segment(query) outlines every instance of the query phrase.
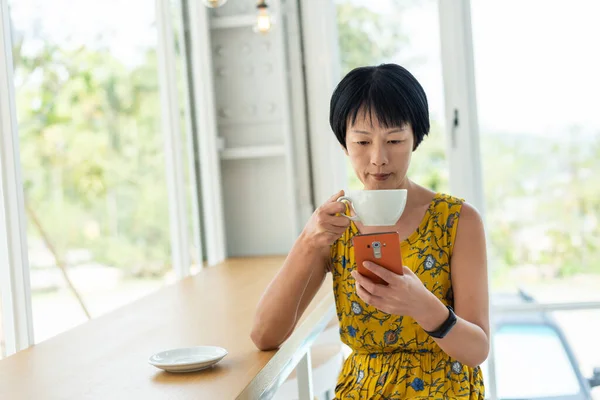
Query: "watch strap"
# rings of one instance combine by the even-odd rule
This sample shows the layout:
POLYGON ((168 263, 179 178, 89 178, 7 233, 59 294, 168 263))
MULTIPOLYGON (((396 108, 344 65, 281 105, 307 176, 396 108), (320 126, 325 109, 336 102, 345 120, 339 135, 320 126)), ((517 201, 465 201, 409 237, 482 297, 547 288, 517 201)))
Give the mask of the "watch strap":
POLYGON ((426 333, 435 338, 444 338, 450 331, 457 321, 457 318, 452 307, 450 306, 445 306, 448 308, 449 312, 448 318, 444 321, 440 327, 434 331, 425 331, 426 333))

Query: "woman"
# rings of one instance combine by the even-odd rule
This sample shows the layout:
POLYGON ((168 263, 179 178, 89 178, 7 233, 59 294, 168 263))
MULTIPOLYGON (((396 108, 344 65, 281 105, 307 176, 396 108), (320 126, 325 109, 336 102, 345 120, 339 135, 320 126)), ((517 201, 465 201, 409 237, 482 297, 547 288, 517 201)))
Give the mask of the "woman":
POLYGON ((429 116, 426 96, 420 84, 406 69, 394 64, 354 69, 339 83, 331 99, 330 125, 365 189, 408 189, 408 198, 404 212, 394 227, 370 227, 352 222, 338 214, 347 212, 345 205, 336 201, 344 192, 337 193, 315 211, 292 248, 284 264, 260 300, 251 337, 261 350, 276 348, 290 335, 300 317, 320 287, 327 272, 331 272, 342 341, 354 350, 345 362, 336 386, 336 398, 343 399, 440 399, 455 398, 484 399, 484 389, 480 365, 487 358, 489 346, 489 324, 485 235, 481 218, 474 208, 460 199, 431 191, 410 180, 407 175, 412 155, 429 131, 429 116), (365 266, 390 284, 382 286, 357 273, 351 239, 358 234, 393 230, 400 232, 404 274, 398 275, 368 261, 365 266))

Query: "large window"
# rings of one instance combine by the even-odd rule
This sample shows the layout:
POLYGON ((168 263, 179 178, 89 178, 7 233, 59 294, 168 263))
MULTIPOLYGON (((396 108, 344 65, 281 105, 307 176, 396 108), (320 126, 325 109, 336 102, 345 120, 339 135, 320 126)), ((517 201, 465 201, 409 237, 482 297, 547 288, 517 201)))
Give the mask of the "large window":
POLYGON ((597 182, 600 165, 600 119, 597 96, 600 91, 600 56, 595 50, 600 32, 596 17, 600 11, 600 3, 593 1, 472 1, 472 13, 478 105, 488 230, 490 238, 494 288, 524 286, 541 300, 553 302, 600 299, 600 219, 600 187, 597 182))
MULTIPOLYGON (((594 18, 600 13, 600 4, 591 0, 552 2, 542 0, 512 1, 471 1, 477 96, 485 203, 484 212, 489 248, 489 266, 493 293, 523 291, 540 303, 598 301, 600 282, 600 186, 595 182, 600 170, 600 120, 596 98, 600 90, 600 57, 594 50, 600 29, 594 18)), ((361 65, 395 62, 408 68, 424 86, 430 101, 432 134, 416 152, 409 176, 417 182, 440 191, 448 191, 440 45, 438 1, 394 1, 336 0, 342 73, 361 65)), ((588 333, 597 331, 598 311, 565 311, 552 314, 563 331, 584 376, 591 376, 593 367, 600 365, 600 348, 588 333)), ((496 376, 499 395, 518 398, 536 395, 533 386, 521 390, 507 358, 513 353, 506 353, 500 358, 496 376)), ((549 331, 511 332, 504 330, 494 339, 500 353, 507 343, 514 342, 526 349, 529 342, 537 335, 550 348, 557 343, 549 331)), ((555 385, 548 372, 543 393, 566 393, 574 387, 570 377, 555 385)), ((531 350, 526 354, 531 365, 545 365, 545 355, 531 350)), ((447 52, 453 57, 462 57, 454 38, 445 38, 453 51, 447 52)), ((360 188, 359 183, 351 180, 351 187, 360 188)), ((457 18, 443 14, 441 18, 457 18)))
MULTIPOLYGON (((600 301, 600 219, 600 189, 596 177, 600 171, 600 116, 597 111, 597 95, 600 91, 600 56, 594 50, 600 30, 595 17, 600 11, 600 4, 592 0, 563 1, 471 1, 475 67, 486 214, 486 227, 489 239, 489 259, 492 289, 496 291, 513 291, 520 287, 540 303, 600 301)), ((497 382, 499 395, 516 398, 531 398, 537 393, 568 394, 573 388, 573 380, 561 374, 561 379, 550 379, 566 365, 555 358, 551 364, 547 357, 552 351, 536 352, 539 347, 524 345, 534 335, 510 336, 496 337, 498 367, 497 382), (504 342, 523 347, 518 363, 510 370, 503 366, 508 355, 504 342), (529 375, 531 385, 524 388, 514 369, 528 364, 535 365, 540 375, 529 375), (543 393, 539 384, 543 375, 547 383, 543 393), (509 393, 502 391, 507 382, 511 382, 509 393)), ((589 332, 598 332, 598 311, 569 311, 556 313, 556 321, 564 331, 584 374, 589 377, 593 367, 600 365, 600 347, 589 332)), ((547 335, 535 342, 550 344, 551 337, 547 335)))
MULTIPOLYGON (((341 70, 344 75, 355 67, 385 63, 396 63, 405 67, 416 77, 423 86, 428 97, 431 121, 431 132, 414 154, 409 173, 409 177, 416 182, 437 191, 448 191, 448 171, 445 152, 443 84, 440 55, 440 41, 437 2, 432 0, 413 2, 388 0, 375 2, 366 0, 336 0, 341 70)), ((349 185, 350 189, 361 189, 362 185, 355 176, 352 168, 348 165, 349 185)))
POLYGON ((151 0, 119 1, 73 1, 11 0, 9 4, 12 26, 16 97, 25 199, 35 338, 38 342, 135 299, 161 286, 172 274, 170 251, 169 221, 157 59, 157 34, 155 2, 151 0))

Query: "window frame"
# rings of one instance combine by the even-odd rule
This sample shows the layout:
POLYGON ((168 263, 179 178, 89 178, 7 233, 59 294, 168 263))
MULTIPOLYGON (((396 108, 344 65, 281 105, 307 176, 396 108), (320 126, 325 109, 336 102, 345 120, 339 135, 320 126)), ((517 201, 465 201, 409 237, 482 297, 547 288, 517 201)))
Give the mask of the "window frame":
POLYGON ((0 284, 2 307, 3 330, 5 341, 6 357, 33 344, 33 326, 26 225, 19 146, 15 99, 12 41, 8 0, 0 0, 0 89, 0 150, 0 284))
POLYGON ((195 116, 194 129, 197 141, 197 147, 198 161, 200 165, 200 173, 203 225, 207 262, 209 266, 213 266, 224 261, 227 257, 227 246, 226 241, 221 169, 219 152, 221 147, 218 136, 214 86, 213 79, 214 75, 213 68, 209 18, 207 7, 198 1, 183 1, 183 12, 187 14, 190 43, 187 55, 189 63, 190 76, 194 78, 189 82, 194 101, 190 104, 195 116))

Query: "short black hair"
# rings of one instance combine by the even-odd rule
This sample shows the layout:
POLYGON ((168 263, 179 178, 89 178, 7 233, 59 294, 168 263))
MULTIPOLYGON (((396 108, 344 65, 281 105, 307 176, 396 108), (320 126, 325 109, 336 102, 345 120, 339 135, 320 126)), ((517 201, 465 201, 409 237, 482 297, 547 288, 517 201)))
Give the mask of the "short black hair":
POLYGON ((346 147, 346 132, 349 124, 354 124, 358 114, 362 109, 373 118, 373 112, 380 124, 387 128, 399 127, 409 123, 414 131, 414 149, 416 149, 430 129, 428 104, 426 95, 421 85, 409 71, 397 64, 382 64, 378 66, 368 66, 355 68, 346 75, 337 86, 332 96, 330 104, 330 125, 336 137, 342 146, 346 147))

